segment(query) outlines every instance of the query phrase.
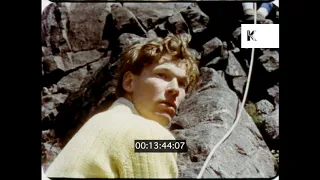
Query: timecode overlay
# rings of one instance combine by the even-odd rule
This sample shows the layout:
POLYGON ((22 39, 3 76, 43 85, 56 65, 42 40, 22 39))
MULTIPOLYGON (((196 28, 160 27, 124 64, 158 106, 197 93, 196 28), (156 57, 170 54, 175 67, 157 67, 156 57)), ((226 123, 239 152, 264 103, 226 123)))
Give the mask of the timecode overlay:
POLYGON ((135 140, 134 146, 135 152, 187 152, 188 150, 187 143, 186 145, 186 140, 135 140))

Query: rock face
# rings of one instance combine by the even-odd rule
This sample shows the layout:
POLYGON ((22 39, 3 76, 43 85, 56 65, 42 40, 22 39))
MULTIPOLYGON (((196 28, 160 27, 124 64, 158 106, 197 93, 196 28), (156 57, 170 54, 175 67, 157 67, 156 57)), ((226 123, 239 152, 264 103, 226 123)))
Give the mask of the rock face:
MULTIPOLYGON (((236 118, 236 114, 239 100, 235 92, 230 89, 225 81, 214 69, 203 67, 201 71, 203 81, 199 89, 186 100, 182 104, 178 115, 172 122, 171 129, 178 139, 186 139, 189 150, 188 152, 179 154, 180 177, 188 177, 193 178, 197 176, 206 158, 214 146, 225 134, 230 128, 236 118)), ((236 128, 226 141, 218 149, 207 167, 208 170, 204 173, 203 178, 221 178, 270 177, 274 176, 274 162, 271 153, 262 136, 249 115, 244 111, 241 116, 240 122, 236 128)))
MULTIPOLYGON (((176 33, 188 33, 193 36, 190 45, 195 55, 200 62, 201 78, 201 83, 199 87, 188 95, 179 108, 177 114, 168 127, 176 138, 187 140, 188 152, 178 154, 179 177, 186 177, 195 178, 198 174, 206 159, 212 149, 231 127, 236 118, 238 109, 242 100, 247 81, 251 50, 247 49, 241 49, 239 45, 240 37, 239 24, 231 24, 238 21, 242 14, 237 14, 242 7, 240 2, 237 6, 224 9, 227 21, 218 21, 221 11, 217 2, 171 3, 125 3, 51 3, 44 11, 42 17, 42 150, 42 164, 45 170, 77 130, 93 115, 107 108, 115 99, 115 71, 119 54, 127 47, 139 41, 144 41, 154 37, 165 37, 169 32, 176 33), (213 7, 208 12, 208 6, 213 7)), ((279 49, 256 49, 254 67, 247 100, 255 103, 265 125, 258 128, 248 113, 244 109, 241 115, 240 122, 230 136, 220 146, 211 159, 203 176, 205 178, 267 178, 276 176, 278 164, 270 150, 278 150, 279 136, 279 87, 278 82, 279 60, 279 49)), ((276 11, 269 17, 276 22, 278 17, 276 11)))

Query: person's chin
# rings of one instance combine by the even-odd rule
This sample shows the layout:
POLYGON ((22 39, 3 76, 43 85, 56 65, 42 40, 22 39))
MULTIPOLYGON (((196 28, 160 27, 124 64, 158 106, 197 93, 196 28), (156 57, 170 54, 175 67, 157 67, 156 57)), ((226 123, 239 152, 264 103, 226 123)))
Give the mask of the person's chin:
POLYGON ((162 112, 159 112, 155 113, 156 117, 156 121, 160 123, 161 125, 165 126, 169 124, 172 119, 172 118, 168 113, 162 112))

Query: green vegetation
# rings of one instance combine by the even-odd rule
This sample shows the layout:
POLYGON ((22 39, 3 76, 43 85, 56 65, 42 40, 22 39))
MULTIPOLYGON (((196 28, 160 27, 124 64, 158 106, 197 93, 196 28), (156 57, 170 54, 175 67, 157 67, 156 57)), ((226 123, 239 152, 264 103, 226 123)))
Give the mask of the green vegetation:
POLYGON ((258 111, 256 106, 253 102, 249 101, 245 106, 245 108, 247 112, 252 118, 257 127, 260 128, 263 124, 263 122, 261 118, 261 114, 258 111))

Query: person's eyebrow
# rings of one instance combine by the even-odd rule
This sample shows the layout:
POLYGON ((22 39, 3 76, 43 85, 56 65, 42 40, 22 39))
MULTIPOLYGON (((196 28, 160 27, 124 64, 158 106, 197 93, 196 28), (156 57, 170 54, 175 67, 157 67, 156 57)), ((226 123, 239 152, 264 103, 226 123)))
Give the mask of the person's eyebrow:
POLYGON ((165 71, 178 78, 179 81, 183 81, 182 82, 187 84, 188 82, 188 78, 187 74, 186 76, 180 76, 173 71, 169 68, 165 67, 160 67, 153 70, 158 71, 165 71))

